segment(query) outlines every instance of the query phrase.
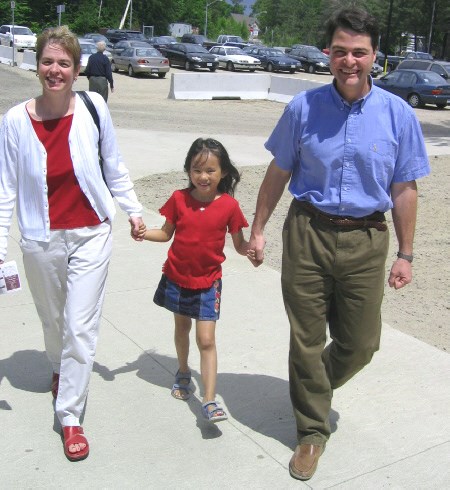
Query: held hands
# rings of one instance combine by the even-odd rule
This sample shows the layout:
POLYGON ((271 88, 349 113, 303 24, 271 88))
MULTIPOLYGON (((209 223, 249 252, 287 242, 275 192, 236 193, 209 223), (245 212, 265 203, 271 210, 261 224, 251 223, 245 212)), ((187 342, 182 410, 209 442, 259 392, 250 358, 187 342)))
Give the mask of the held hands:
POLYGON ((397 290, 412 282, 412 267, 411 263, 404 259, 398 258, 394 263, 391 269, 388 281, 389 286, 394 288, 397 290))
POLYGON ((264 259, 264 254, 265 240, 263 234, 254 234, 252 231, 249 243, 249 249, 247 255, 249 259, 255 267, 259 266, 263 263, 264 259))
POLYGON ((132 238, 136 241, 143 241, 146 229, 146 227, 141 217, 135 217, 133 216, 129 218, 129 222, 131 226, 131 230, 130 233, 132 238))

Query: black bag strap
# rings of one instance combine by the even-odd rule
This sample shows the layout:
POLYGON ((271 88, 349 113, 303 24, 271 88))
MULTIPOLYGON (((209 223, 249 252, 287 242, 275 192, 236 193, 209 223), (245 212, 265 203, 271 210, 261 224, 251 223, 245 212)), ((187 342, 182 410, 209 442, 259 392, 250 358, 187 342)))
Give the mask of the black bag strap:
POLYGON ((89 111, 98 130, 99 134, 98 153, 99 151, 99 163, 101 170, 102 176, 105 183, 108 187, 104 173, 103 164, 103 160, 101 155, 100 138, 100 122, 98 113, 94 104, 88 94, 84 91, 78 91, 77 93, 83 101, 89 111))
POLYGON ((80 96, 90 113, 98 130, 99 134, 99 141, 100 139, 100 123, 98 113, 91 99, 86 92, 87 91, 78 91, 79 96, 80 96))

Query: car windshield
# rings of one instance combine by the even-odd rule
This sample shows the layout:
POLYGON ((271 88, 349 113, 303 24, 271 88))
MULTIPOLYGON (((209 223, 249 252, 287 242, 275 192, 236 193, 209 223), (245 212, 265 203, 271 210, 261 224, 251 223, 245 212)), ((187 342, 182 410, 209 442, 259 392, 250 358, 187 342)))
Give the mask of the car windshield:
POLYGON ((32 31, 29 28, 25 27, 14 27, 14 34, 17 35, 33 35, 32 31))
POLYGON ((267 56, 276 57, 280 57, 285 55, 280 51, 276 50, 268 50, 263 53, 267 56))
POLYGON ((322 61, 328 61, 329 59, 329 57, 324 54, 320 53, 316 53, 312 52, 313 53, 310 53, 311 58, 315 60, 322 61))
POLYGON ((86 43, 87 44, 80 44, 82 54, 95 54, 97 51, 96 47, 94 44, 90 44, 86 43))
POLYGON ((149 57, 157 57, 161 56, 159 52, 155 49, 151 48, 144 49, 146 48, 142 48, 140 49, 136 49, 136 56, 149 57))
POLYGON ((190 44, 192 45, 187 46, 187 52, 191 52, 203 53, 209 52, 206 49, 199 45, 194 44, 190 44))
POLYGON ((177 41, 174 37, 168 36, 160 36, 157 40, 157 42, 164 43, 176 43, 177 41))
POLYGON ((418 76, 421 82, 425 83, 438 84, 438 85, 445 84, 447 83, 445 79, 438 74, 430 71, 430 72, 423 73, 425 72, 418 73, 418 76))
POLYGON ((246 54, 239 48, 230 48, 225 50, 227 55, 241 55, 246 54))

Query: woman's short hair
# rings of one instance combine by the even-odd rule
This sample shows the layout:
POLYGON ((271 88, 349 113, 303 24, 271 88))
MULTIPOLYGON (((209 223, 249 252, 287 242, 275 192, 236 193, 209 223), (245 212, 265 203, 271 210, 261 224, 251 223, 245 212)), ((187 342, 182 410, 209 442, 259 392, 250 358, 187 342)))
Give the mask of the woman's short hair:
POLYGON ((45 47, 50 44, 55 44, 60 46, 72 56, 76 68, 81 64, 81 48, 77 36, 72 32, 71 32, 67 26, 60 26, 46 29, 38 36, 36 44, 36 60, 38 65, 45 47))

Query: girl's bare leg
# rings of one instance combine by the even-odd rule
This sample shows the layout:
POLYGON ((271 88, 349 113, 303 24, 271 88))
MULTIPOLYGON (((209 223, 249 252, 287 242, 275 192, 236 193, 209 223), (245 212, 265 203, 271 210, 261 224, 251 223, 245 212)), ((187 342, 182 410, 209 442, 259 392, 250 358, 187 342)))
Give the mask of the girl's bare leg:
MULTIPOLYGON (((175 328, 174 339, 177 355, 179 366, 179 373, 189 373, 190 371, 188 361, 190 342, 189 336, 192 324, 191 318, 178 314, 174 314, 175 322, 175 328)), ((173 394, 176 397, 182 397, 185 395, 184 391, 176 390, 173 394)), ((183 381, 188 384, 185 380, 180 380, 180 386, 183 381)))
POLYGON ((200 364, 202 381, 204 390, 203 399, 203 403, 215 400, 215 396, 217 372, 217 355, 215 339, 215 333, 216 321, 207 321, 197 320, 196 325, 196 339, 200 354, 200 364))

